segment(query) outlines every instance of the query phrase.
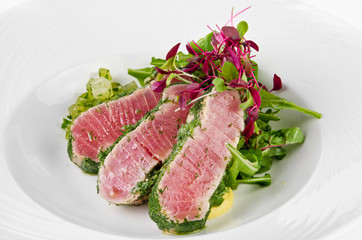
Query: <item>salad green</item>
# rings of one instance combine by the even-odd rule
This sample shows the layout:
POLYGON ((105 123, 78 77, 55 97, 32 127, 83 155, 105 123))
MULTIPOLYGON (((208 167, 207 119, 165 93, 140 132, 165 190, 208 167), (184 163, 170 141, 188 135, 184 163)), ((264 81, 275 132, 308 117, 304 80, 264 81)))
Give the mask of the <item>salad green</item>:
MULTIPOLYGON (((233 157, 227 168, 220 186, 225 189, 229 187, 235 190, 241 184, 257 184, 261 186, 267 186, 271 184, 271 176, 268 172, 275 160, 282 160, 286 155, 285 146, 293 144, 303 143, 305 138, 300 128, 296 126, 288 129, 273 129, 270 123, 281 120, 278 114, 282 109, 295 110, 319 119, 323 116, 320 113, 307 109, 272 93, 282 88, 281 78, 275 73, 273 79, 273 88, 269 91, 258 77, 258 65, 253 59, 252 51, 259 51, 259 47, 255 42, 245 39, 245 35, 248 30, 248 22, 242 21, 235 27, 226 25, 217 31, 213 30, 204 37, 196 41, 191 41, 186 44, 187 54, 177 50, 181 44, 176 44, 168 53, 166 59, 152 58, 151 67, 142 69, 130 69, 129 73, 136 78, 143 84, 151 79, 157 80, 153 85, 155 91, 161 91, 170 84, 170 79, 175 79, 190 84, 185 92, 180 93, 179 104, 181 110, 188 104, 198 101, 203 97, 218 92, 222 92, 228 89, 238 89, 242 95, 242 102, 240 106, 244 111, 245 128, 237 148, 227 145, 233 157), (192 101, 187 103, 182 99, 185 93, 193 94, 192 101), (195 97, 201 92, 205 93, 200 97, 195 97), (211 87, 216 90, 210 92, 211 87)), ((226 191, 216 191, 211 199, 219 199, 215 204, 213 200, 213 205, 222 204, 222 196, 226 191)), ((183 131, 181 127, 179 135, 184 136, 183 131)))

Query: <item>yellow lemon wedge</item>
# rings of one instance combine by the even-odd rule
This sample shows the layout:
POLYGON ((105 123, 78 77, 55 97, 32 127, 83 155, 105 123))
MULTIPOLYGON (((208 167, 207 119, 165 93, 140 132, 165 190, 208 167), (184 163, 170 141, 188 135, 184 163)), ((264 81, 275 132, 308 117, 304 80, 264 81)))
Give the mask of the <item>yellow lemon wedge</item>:
POLYGON ((234 199, 233 191, 229 188, 229 191, 223 196, 224 200, 222 204, 221 205, 216 207, 212 207, 210 213, 208 217, 208 220, 215 218, 222 215, 228 211, 232 207, 234 199))

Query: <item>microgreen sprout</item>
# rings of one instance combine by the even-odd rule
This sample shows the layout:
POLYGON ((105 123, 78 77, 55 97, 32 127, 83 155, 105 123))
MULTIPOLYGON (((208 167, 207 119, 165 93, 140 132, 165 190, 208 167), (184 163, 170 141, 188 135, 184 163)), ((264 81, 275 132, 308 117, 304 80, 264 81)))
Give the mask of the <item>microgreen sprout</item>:
MULTIPOLYGON (((248 29, 248 24, 244 21, 240 22, 235 28, 232 24, 235 17, 250 8, 249 7, 234 15, 232 10, 232 16, 225 26, 222 27, 216 26, 217 31, 208 26, 212 32, 205 37, 196 42, 192 40, 186 44, 186 49, 189 55, 186 65, 180 68, 175 63, 177 60, 177 52, 181 43, 176 44, 167 54, 165 63, 160 67, 155 67, 158 75, 151 88, 157 91, 161 91, 174 81, 180 81, 190 84, 184 91, 180 93, 178 110, 183 109, 188 105, 204 97, 217 92, 222 92, 228 89, 237 89, 243 93, 243 103, 247 103, 248 107, 253 107, 248 109, 248 117, 245 122, 246 126, 243 132, 246 139, 254 133, 254 123, 257 119, 259 109, 261 102, 259 93, 262 85, 258 84, 255 73, 256 69, 250 58, 255 55, 251 54, 253 50, 259 51, 259 47, 254 41, 246 40, 244 36, 248 29), (186 104, 185 97, 186 93, 190 94, 190 102, 186 104), (206 89, 214 87, 213 92, 208 91, 204 93, 206 89)), ((272 90, 278 90, 281 86, 280 78, 274 77, 275 86, 272 90)))
POLYGON ((186 45, 187 54, 178 51, 181 44, 179 43, 172 47, 166 56, 166 60, 153 59, 156 79, 152 84, 151 89, 159 92, 163 91, 166 87, 175 82, 183 82, 190 85, 183 91, 179 93, 178 103, 180 107, 175 111, 184 110, 189 105, 200 99, 213 94, 227 90, 234 89, 240 91, 242 102, 240 106, 244 111, 245 116, 243 135, 245 141, 259 132, 256 122, 258 119, 260 110, 264 107, 269 107, 278 110, 285 107, 286 108, 296 110, 320 118, 320 114, 289 103, 280 107, 273 102, 277 101, 276 97, 265 94, 282 89, 282 83, 281 79, 278 75, 274 74, 273 81, 273 87, 270 91, 262 84, 258 80, 258 66, 255 62, 251 60, 255 56, 254 51, 259 52, 259 46, 253 41, 244 37, 249 27, 246 21, 239 22, 234 28, 234 18, 249 9, 250 6, 237 13, 235 15, 232 8, 231 17, 224 26, 220 27, 217 25, 214 29, 207 25, 211 32, 197 41, 189 41, 186 45), (274 101, 263 100, 261 95, 265 96, 274 101), (189 97, 190 101, 185 101, 189 97))

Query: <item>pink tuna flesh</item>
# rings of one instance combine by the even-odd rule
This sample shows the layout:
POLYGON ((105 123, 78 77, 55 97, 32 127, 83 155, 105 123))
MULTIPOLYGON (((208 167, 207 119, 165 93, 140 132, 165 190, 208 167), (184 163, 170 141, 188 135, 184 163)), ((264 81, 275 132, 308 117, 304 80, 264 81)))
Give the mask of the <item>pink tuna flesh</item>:
POLYGON ((240 137, 240 133, 243 128, 243 111, 239 107, 240 103, 240 98, 239 93, 235 90, 227 90, 214 96, 206 97, 200 118, 202 124, 194 129, 193 136, 188 138, 179 153, 169 165, 158 185, 158 196, 162 214, 168 219, 181 223, 186 219, 189 221, 201 220, 205 217, 210 207, 209 200, 221 181, 227 165, 232 156, 225 145, 227 143, 236 146, 240 137))
POLYGON ((89 158, 96 162, 100 162, 97 156, 100 150, 105 150, 114 143, 121 134, 121 130, 124 125, 135 124, 140 119, 149 111, 153 109, 158 103, 161 98, 161 94, 152 91, 149 86, 145 88, 139 89, 130 95, 121 98, 107 103, 103 103, 84 112, 76 118, 71 128, 71 132, 73 137, 72 145, 73 149, 73 160, 77 165, 81 165, 84 158, 89 158))
POLYGON ((139 204, 144 200, 144 196, 134 190, 138 183, 146 180, 146 175, 158 165, 162 164, 168 157, 172 150, 173 145, 177 142, 177 132, 181 124, 185 123, 190 106, 184 111, 175 111, 178 107, 178 103, 174 101, 181 91, 185 90, 186 85, 174 85, 164 90, 163 99, 169 99, 160 106, 158 110, 150 117, 140 124, 136 129, 129 133, 120 140, 106 158, 99 171, 98 186, 100 196, 109 202, 117 204, 139 204))

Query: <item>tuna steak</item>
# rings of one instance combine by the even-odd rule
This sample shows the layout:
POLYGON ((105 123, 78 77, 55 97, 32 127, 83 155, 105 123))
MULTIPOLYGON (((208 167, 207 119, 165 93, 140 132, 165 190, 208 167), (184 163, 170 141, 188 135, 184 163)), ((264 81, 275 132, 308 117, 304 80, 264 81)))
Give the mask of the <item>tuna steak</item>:
POLYGON ((98 153, 106 149, 112 145, 122 133, 123 126, 127 125, 134 124, 157 105, 162 95, 153 91, 152 91, 149 86, 137 90, 132 93, 119 99, 98 105, 89 109, 76 118, 71 128, 71 139, 69 142, 68 148, 70 153, 71 160, 80 167, 84 172, 91 173, 97 173, 99 161, 98 153))
POLYGON ((184 91, 187 85, 183 84, 179 84, 168 87, 164 92, 162 103, 155 112, 142 122, 132 131, 124 135, 118 143, 113 147, 112 151, 108 154, 100 168, 98 180, 98 191, 101 197, 111 203, 118 204, 140 204, 146 200, 150 191, 156 175, 155 174, 162 164, 168 157, 172 150, 172 148, 176 143, 177 132, 181 125, 185 123, 188 115, 189 106, 185 111, 174 111, 179 107, 175 99, 183 89, 184 91))
POLYGON ((178 142, 166 163, 162 168, 150 195, 149 204, 149 210, 150 216, 158 225, 161 230, 180 233, 193 231, 203 228, 209 213, 211 206, 209 201, 221 182, 227 166, 231 158, 231 155, 225 144, 228 143, 235 147, 240 139, 240 134, 244 127, 243 116, 243 110, 239 108, 241 102, 239 92, 235 90, 225 90, 227 91, 206 97, 203 101, 198 103, 190 110, 190 114, 194 115, 192 121, 181 128, 178 135, 178 142))

